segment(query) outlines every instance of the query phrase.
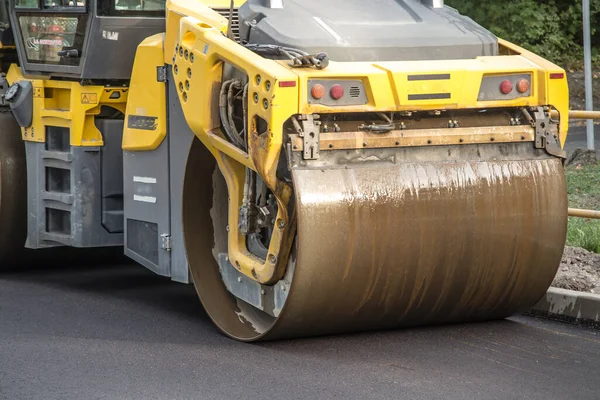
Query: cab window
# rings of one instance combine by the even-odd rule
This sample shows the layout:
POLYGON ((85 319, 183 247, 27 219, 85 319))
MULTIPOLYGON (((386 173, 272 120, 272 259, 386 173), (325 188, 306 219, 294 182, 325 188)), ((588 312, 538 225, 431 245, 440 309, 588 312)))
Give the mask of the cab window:
POLYGON ((165 14, 165 10, 166 0, 106 0, 98 2, 98 14, 102 16, 129 16, 152 17, 157 17, 164 18, 165 14))

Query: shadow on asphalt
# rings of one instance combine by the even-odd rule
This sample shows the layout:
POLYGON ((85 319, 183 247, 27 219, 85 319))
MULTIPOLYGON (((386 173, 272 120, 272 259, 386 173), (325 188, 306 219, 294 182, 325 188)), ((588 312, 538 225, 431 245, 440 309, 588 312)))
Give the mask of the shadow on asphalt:
POLYGON ((198 318, 206 322, 210 321, 199 301, 193 286, 173 282, 168 278, 156 275, 135 262, 122 255, 122 249, 115 250, 97 249, 84 251, 68 251, 64 253, 48 252, 45 261, 42 257, 23 265, 11 267, 0 272, 0 281, 27 283, 60 290, 61 293, 72 292, 86 293, 95 297, 137 303, 150 308, 158 308, 167 312, 174 312, 193 319, 198 318))

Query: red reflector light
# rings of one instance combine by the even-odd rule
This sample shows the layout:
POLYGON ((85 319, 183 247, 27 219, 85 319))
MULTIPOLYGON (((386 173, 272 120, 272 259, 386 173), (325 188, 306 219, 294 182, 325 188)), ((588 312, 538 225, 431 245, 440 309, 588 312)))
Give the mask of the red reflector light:
POLYGON ((323 98, 326 92, 326 90, 324 86, 320 84, 316 84, 312 87, 311 92, 311 94, 314 99, 319 99, 323 98))
POLYGON ((519 93, 526 93, 530 88, 530 82, 526 79, 522 79, 518 81, 517 85, 517 89, 519 93))
POLYGON ((296 81, 279 81, 279 87, 296 87, 296 81))
POLYGON ((344 95, 344 89, 341 85, 335 84, 337 85, 333 85, 330 91, 330 95, 334 100, 338 100, 342 98, 344 95))
POLYGON ((564 79, 565 75, 564 73, 551 73, 550 75, 550 79, 564 79))
POLYGON ((500 89, 501 93, 506 95, 513 91, 513 85, 511 81, 507 80, 504 80, 500 85, 500 89))

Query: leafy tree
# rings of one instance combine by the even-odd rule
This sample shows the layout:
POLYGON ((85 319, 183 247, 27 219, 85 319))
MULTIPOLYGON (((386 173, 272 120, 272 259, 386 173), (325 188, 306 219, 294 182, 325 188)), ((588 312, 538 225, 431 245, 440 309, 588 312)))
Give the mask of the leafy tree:
MULTIPOLYGON (((446 4, 456 8, 463 14, 467 15, 500 37, 522 46, 559 64, 566 66, 580 66, 583 58, 583 38, 582 5, 581 0, 446 0, 446 4)), ((596 63, 600 62, 600 0, 591 0, 591 19, 593 51, 596 63)))

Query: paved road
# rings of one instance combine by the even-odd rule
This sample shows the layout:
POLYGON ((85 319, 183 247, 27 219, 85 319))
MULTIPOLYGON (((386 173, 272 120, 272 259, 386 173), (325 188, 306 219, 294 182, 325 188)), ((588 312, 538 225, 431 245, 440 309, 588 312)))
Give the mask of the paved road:
MULTIPOLYGON (((570 154, 574 150, 578 148, 587 149, 587 132, 585 126, 571 126, 569 129, 566 143, 565 144, 565 150, 570 154)), ((595 149, 600 156, 600 125, 595 125, 595 149)))
POLYGON ((519 317, 497 322, 361 334, 250 345, 234 342, 218 333, 202 310, 192 287, 169 282, 135 265, 74 267, 0 274, 0 399, 18 400, 119 399, 322 399, 600 399, 600 332, 542 320, 519 317))

